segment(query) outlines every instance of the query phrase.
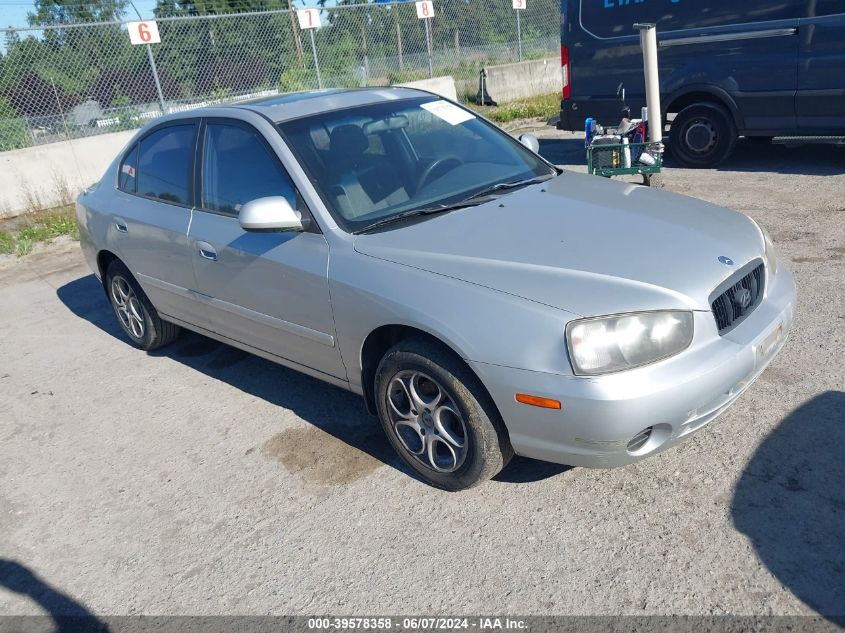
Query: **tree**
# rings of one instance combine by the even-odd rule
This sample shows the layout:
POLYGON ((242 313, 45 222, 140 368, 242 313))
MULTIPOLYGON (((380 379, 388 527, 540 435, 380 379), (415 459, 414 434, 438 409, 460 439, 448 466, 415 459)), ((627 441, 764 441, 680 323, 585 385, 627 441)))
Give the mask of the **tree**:
POLYGON ((27 19, 31 26, 48 26, 52 25, 85 22, 117 21, 123 14, 128 0, 35 0, 35 12, 28 13, 27 19))
POLYGON ((247 12, 256 12, 287 8, 287 0, 158 0, 154 11, 155 17, 216 15, 247 12))

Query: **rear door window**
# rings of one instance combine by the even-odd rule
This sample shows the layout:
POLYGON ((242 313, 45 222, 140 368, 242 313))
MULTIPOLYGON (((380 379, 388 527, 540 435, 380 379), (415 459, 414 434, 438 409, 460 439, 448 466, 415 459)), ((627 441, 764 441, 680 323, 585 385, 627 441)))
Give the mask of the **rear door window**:
POLYGON ((137 143, 126 156, 120 167, 118 183, 118 188, 129 193, 136 193, 136 172, 138 161, 138 147, 137 143))
POLYGON ((656 23, 658 33, 736 24, 750 24, 766 21, 799 18, 803 12, 805 2, 801 0, 744 0, 740 2, 733 0, 716 0, 704 3, 693 0, 579 0, 581 8, 581 24, 585 30, 599 38, 607 38, 637 35, 633 23, 656 23))
POLYGON ((190 195, 192 176, 192 164, 195 147, 196 125, 192 123, 168 126, 155 131, 142 139, 139 144, 137 163, 135 168, 136 190, 138 195, 167 202, 183 205, 191 205, 190 195))

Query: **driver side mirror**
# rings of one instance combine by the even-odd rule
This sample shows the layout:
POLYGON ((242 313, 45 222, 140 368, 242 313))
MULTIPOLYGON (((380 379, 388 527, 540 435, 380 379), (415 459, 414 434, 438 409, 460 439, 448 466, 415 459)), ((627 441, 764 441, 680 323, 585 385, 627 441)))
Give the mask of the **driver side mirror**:
POLYGON ((304 231, 301 213, 293 209, 286 198, 279 196, 273 196, 256 199, 245 204, 241 207, 238 217, 240 225, 244 231, 259 232, 304 231))
POLYGON ((518 137, 519 142, 529 149, 535 153, 539 153, 540 147, 539 141, 535 135, 531 134, 524 134, 518 137))

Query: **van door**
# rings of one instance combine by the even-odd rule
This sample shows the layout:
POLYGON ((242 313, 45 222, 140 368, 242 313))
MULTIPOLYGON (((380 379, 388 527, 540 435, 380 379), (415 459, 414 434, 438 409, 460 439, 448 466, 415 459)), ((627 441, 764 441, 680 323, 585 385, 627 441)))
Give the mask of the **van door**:
POLYGON ((638 2, 627 0, 569 0, 570 16, 565 29, 572 69, 572 101, 583 101, 577 109, 580 117, 599 116, 605 125, 618 122, 620 106, 615 90, 624 82, 628 102, 636 116, 645 99, 641 49, 633 23, 656 23, 658 32, 661 90, 664 100, 690 93, 729 94, 739 110, 738 132, 764 134, 770 131, 790 131, 795 129, 795 95, 797 86, 798 26, 806 0, 787 0, 776 2, 765 0, 712 0, 702 10, 702 3, 665 0, 638 2), (579 8, 577 16, 571 11, 575 2, 579 8))
POLYGON ((799 129, 803 132, 820 134, 841 133, 845 128, 845 3, 841 0, 808 0, 807 17, 800 20, 800 49, 796 109, 799 129))

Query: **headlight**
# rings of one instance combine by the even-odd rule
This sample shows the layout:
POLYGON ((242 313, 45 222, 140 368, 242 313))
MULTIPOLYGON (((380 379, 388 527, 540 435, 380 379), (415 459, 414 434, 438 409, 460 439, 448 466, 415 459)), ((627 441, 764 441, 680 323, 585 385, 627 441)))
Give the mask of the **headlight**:
POLYGON ((648 364, 679 353, 690 345, 693 335, 693 313, 684 311, 665 311, 661 312, 648 312, 583 319, 570 322, 567 327, 567 339, 570 357, 575 373, 579 375, 597 375, 620 371, 648 364))
POLYGON ((768 232, 761 224, 752 218, 748 218, 756 225, 762 236, 764 244, 764 254, 769 272, 772 274, 776 274, 777 270, 777 255, 775 251, 774 245, 768 232))

